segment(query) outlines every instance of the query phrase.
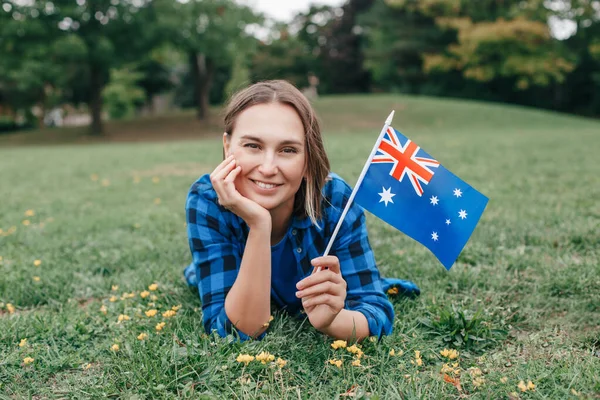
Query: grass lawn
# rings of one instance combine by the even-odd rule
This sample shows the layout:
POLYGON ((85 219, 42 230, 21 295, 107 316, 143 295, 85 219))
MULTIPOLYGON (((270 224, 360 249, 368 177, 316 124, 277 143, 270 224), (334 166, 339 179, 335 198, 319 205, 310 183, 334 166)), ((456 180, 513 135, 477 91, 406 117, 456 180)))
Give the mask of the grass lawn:
POLYGON ((360 365, 351 365, 357 356, 344 348, 332 349, 333 340, 318 333, 305 321, 296 321, 276 312, 265 340, 241 343, 203 333, 199 297, 183 282, 182 269, 190 260, 184 223, 184 203, 189 185, 201 174, 211 171, 221 159, 219 128, 197 134, 204 139, 172 142, 0 147, 0 393, 10 398, 326 398, 524 398, 600 398, 600 161, 600 122, 523 108, 406 96, 370 96, 323 97, 316 104, 324 122, 325 138, 333 169, 353 186, 389 110, 396 109, 394 126, 419 144, 444 165, 491 199, 474 235, 449 273, 424 247, 368 214, 370 237, 382 275, 414 280, 423 292, 417 299, 393 298, 396 314, 393 334, 378 342, 367 340, 360 344, 360 365), (266 351, 287 364, 235 361, 239 354, 257 355, 266 351), (457 354, 439 353, 445 349, 457 349, 457 354), (176 305, 174 317, 165 312, 176 305), (158 310, 155 316, 147 316, 147 310, 158 310), (342 360, 339 367, 328 361, 342 360))

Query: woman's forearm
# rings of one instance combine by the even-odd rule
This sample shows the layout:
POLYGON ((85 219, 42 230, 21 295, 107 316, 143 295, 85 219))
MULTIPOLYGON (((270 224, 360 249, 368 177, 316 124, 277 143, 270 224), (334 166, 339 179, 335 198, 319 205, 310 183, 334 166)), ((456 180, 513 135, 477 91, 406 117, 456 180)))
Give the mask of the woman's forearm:
POLYGON ((358 311, 343 309, 340 312, 329 326, 321 330, 324 333, 337 339, 347 340, 354 339, 361 340, 369 336, 370 333, 367 319, 366 319, 365 315, 358 311))
POLYGON ((266 223, 261 226, 251 227, 248 236, 238 275, 225 300, 225 311, 229 319, 238 330, 249 336, 255 337, 263 333, 267 328, 270 315, 271 275, 271 250, 270 246, 271 226, 266 223))

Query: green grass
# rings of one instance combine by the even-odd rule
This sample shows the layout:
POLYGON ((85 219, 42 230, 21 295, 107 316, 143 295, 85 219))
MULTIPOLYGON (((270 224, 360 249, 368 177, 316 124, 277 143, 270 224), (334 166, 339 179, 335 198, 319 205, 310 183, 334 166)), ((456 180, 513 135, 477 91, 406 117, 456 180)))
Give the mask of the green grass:
POLYGON ((257 398, 330 399, 351 391, 355 398, 598 398, 600 394, 600 162, 600 122, 540 111, 479 103, 400 96, 323 97, 316 105, 324 122, 324 134, 333 169, 353 185, 389 111, 396 108, 395 127, 414 140, 452 171, 491 198, 480 224, 450 273, 423 247, 369 214, 370 238, 382 275, 411 279, 421 286, 422 295, 415 299, 393 299, 396 312, 393 334, 379 342, 364 341, 360 346, 364 354, 360 366, 351 366, 352 354, 343 349, 331 349, 332 340, 318 333, 305 321, 295 321, 277 313, 264 341, 240 343, 203 334, 199 297, 185 285, 181 272, 190 259, 184 224, 184 202, 189 185, 202 173, 210 172, 222 157, 218 130, 198 134, 214 134, 214 139, 157 143, 32 146, 0 149, 0 304, 0 392, 9 398, 257 398), (238 354, 256 355, 264 350, 288 362, 283 368, 254 361, 246 366, 236 361, 238 354), (139 296, 151 283, 159 283, 154 307, 160 311, 154 318, 145 315, 150 299, 139 296), (443 379, 444 347, 459 350, 458 365, 443 379), (535 383, 535 391, 521 392, 517 386, 520 381, 535 383), (182 307, 174 317, 164 318, 162 312, 180 303, 182 307), (331 359, 343 359, 341 369, 327 362, 331 359), (117 324, 119 314, 129 315, 131 319, 117 324), (166 321, 164 329, 156 333, 155 324, 166 321), (133 298, 121 300, 123 292, 136 294, 133 298), (17 307, 15 313, 8 313, 7 302, 17 307), (149 337, 142 342, 136 337, 145 331, 149 337), (24 357, 34 357, 32 364, 24 365, 24 357), (26 217, 25 211, 34 209, 35 215, 26 217))

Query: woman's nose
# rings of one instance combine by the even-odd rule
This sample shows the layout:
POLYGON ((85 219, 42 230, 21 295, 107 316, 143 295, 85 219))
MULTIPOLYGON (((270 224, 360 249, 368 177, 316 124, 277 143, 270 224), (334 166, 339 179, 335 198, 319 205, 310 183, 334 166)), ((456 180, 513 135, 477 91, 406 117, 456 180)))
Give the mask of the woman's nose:
POLYGON ((278 170, 275 157, 271 156, 266 156, 262 161, 259 166, 259 172, 264 175, 275 175, 278 171, 278 170))

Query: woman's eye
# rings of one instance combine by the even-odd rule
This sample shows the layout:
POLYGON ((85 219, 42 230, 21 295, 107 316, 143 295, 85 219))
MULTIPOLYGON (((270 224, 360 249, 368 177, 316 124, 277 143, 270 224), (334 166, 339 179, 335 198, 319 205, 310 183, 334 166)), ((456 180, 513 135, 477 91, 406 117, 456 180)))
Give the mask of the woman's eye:
POLYGON ((244 147, 249 148, 255 149, 259 149, 260 148, 258 144, 252 143, 248 143, 244 145, 244 147))
POLYGON ((297 153, 297 149, 293 148, 285 148, 284 147, 283 152, 288 153, 297 153))

